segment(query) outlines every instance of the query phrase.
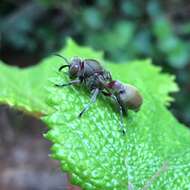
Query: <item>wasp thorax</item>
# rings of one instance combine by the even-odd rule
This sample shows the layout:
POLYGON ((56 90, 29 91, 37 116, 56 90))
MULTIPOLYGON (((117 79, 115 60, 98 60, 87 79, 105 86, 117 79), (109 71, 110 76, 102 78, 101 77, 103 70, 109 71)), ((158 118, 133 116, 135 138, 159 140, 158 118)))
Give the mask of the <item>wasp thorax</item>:
POLYGON ((78 75, 79 70, 80 72, 80 65, 82 61, 80 58, 76 57, 74 57, 73 59, 72 57, 71 64, 69 66, 69 77, 72 79, 76 78, 78 75))

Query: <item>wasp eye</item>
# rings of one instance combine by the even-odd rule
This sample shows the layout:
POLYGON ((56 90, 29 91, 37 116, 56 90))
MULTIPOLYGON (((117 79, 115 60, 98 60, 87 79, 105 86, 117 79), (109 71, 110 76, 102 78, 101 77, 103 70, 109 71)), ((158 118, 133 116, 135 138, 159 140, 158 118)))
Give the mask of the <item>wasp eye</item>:
POLYGON ((75 65, 71 65, 69 69, 69 74, 70 78, 74 78, 78 76, 77 75, 79 70, 79 65, 77 64, 73 64, 75 65))

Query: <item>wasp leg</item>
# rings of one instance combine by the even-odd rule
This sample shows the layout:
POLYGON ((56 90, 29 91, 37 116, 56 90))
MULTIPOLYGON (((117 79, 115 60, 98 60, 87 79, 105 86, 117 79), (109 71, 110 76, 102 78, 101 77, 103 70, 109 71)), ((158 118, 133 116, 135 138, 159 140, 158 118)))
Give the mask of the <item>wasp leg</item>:
POLYGON ((117 103, 119 107, 120 117, 120 126, 123 134, 127 133, 126 132, 124 128, 123 115, 123 109, 118 100, 116 96, 109 92, 102 91, 102 92, 105 96, 109 96, 114 99, 116 103, 117 103))
POLYGON ((103 95, 111 97, 113 95, 111 93, 104 91, 102 91, 103 95))
POLYGON ((92 95, 89 103, 86 105, 85 106, 78 116, 79 118, 89 109, 92 104, 96 102, 97 95, 100 93, 100 90, 97 88, 92 91, 92 95))
POLYGON ((77 80, 70 81, 69 83, 61 84, 55 84, 56 87, 60 87, 69 86, 75 84, 79 84, 81 82, 78 78, 77 80))
POLYGON ((120 117, 120 124, 121 130, 123 134, 126 134, 126 130, 124 128, 123 115, 123 109, 116 97, 117 96, 112 95, 111 97, 115 100, 119 107, 120 117))

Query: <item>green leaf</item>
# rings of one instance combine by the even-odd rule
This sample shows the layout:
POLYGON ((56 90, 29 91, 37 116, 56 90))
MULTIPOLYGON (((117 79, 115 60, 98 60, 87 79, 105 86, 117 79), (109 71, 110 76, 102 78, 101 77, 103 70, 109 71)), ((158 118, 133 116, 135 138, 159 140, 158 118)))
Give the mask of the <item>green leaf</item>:
POLYGON ((30 113, 33 115, 38 117, 42 115, 45 115, 53 111, 52 107, 46 103, 47 93, 46 87, 51 84, 48 81, 48 76, 52 70, 53 63, 51 57, 47 60, 42 61, 42 63, 37 66, 29 67, 31 68, 21 69, 16 67, 12 67, 4 64, 0 61, 0 71, 1 75, 0 80, 0 85, 1 89, 0 94, 0 104, 7 104, 11 106, 15 106, 16 108, 30 113))
MULTIPOLYGON (((98 101, 91 108, 80 120, 76 117, 85 104, 89 102, 89 92, 84 90, 84 88, 51 88, 52 99, 50 101, 56 110, 54 114, 44 118, 44 120, 51 128, 45 136, 53 142, 52 153, 53 158, 60 160, 62 169, 70 173, 74 184, 77 184, 84 189, 126 189, 130 185, 139 189, 148 186, 148 182, 151 183, 150 189, 187 189, 190 178, 189 174, 189 161, 190 151, 189 147, 190 141, 190 134, 188 130, 176 121, 176 120, 164 106, 169 103, 171 99, 168 95, 169 92, 177 91, 177 87, 173 81, 173 77, 167 74, 160 74, 160 68, 151 65, 150 60, 140 61, 135 61, 129 64, 124 64, 118 65, 109 63, 102 59, 99 54, 93 53, 86 49, 78 46, 70 40, 65 50, 60 53, 69 58, 73 56, 73 52, 77 52, 77 56, 98 58, 112 73, 114 78, 134 85, 139 88, 144 98, 144 103, 140 112, 138 113, 129 112, 129 116, 125 120, 127 135, 123 136, 119 131, 119 115, 112 107, 109 98, 99 97, 98 101), (160 172, 159 177, 151 181, 151 177, 156 175, 165 162, 168 166, 167 172, 160 172)), ((61 81, 64 83, 68 81, 67 77, 59 75, 54 81, 61 81)))
POLYGON ((95 52, 89 48, 80 47, 69 39, 66 48, 59 52, 66 57, 70 58, 75 55, 85 58, 94 58, 100 61, 107 69, 111 71, 113 78, 136 86, 144 97, 144 102, 141 110, 137 113, 130 111, 128 117, 125 117, 125 123, 127 132, 126 136, 121 134, 119 126, 119 115, 108 97, 99 96, 97 101, 80 120, 77 116, 85 104, 89 102, 90 93, 82 87, 74 87, 56 88, 53 83, 62 83, 70 81, 64 73, 58 73, 57 70, 64 61, 57 57, 50 57, 38 65, 28 69, 20 70, 1 65, 0 70, 4 80, 0 79, 0 87, 3 89, 0 95, 1 102, 10 103, 14 106, 33 112, 34 110, 46 114, 42 119, 49 126, 49 131, 45 136, 53 142, 52 151, 52 157, 60 161, 62 170, 70 173, 72 178, 72 182, 80 186, 84 189, 92 190, 109 189, 119 190, 130 189, 155 189, 164 190, 189 189, 190 172, 190 135, 189 130, 182 125, 178 123, 165 106, 168 105, 172 98, 168 96, 168 92, 175 92, 178 88, 173 81, 174 77, 160 72, 160 68, 153 66, 149 60, 141 61, 135 61, 128 64, 113 64, 104 60, 102 54, 95 52), (167 165, 167 171, 163 171, 163 165, 167 165), (18 78, 17 85, 14 84, 14 80, 18 78), (29 89, 31 96, 26 95, 29 89), (31 97, 32 101, 28 101, 28 97, 31 97), (12 86, 16 89, 10 90, 12 86), (36 78, 35 82, 32 81, 36 78))

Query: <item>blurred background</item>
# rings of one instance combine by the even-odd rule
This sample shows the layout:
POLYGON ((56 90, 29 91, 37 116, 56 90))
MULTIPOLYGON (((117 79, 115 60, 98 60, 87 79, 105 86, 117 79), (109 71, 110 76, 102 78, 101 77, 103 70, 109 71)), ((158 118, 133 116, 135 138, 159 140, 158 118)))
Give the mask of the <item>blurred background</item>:
MULTIPOLYGON (((32 0, 1 0, 0 5, 0 59, 10 65, 15 65, 21 67, 27 67, 38 63, 40 60, 58 50, 64 46, 66 37, 70 36, 81 45, 86 45, 105 52, 105 57, 117 63, 136 59, 153 58, 153 63, 162 67, 163 71, 176 75, 176 80, 180 87, 180 92, 173 95, 176 100, 169 108, 178 119, 181 122, 190 127, 190 40, 190 1, 186 0, 96 0, 92 1, 88 0, 32 0)), ((66 189, 66 180, 65 175, 60 173, 58 163, 48 158, 50 144, 42 138, 42 133, 46 131, 46 127, 39 121, 29 116, 5 106, 0 106, 0 189, 3 190, 47 190, 66 189)))

